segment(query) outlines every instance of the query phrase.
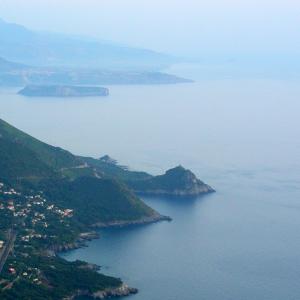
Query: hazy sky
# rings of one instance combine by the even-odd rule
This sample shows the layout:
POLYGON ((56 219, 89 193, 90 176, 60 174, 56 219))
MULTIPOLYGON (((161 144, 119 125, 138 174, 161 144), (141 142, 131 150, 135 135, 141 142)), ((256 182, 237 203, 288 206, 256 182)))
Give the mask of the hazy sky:
POLYGON ((23 24, 30 28, 90 35, 100 38, 162 51, 179 54, 199 55, 205 53, 266 53, 287 55, 300 53, 300 2, 296 0, 211 0, 207 1, 193 0, 56 0, 0 0, 0 17, 8 21, 23 24))

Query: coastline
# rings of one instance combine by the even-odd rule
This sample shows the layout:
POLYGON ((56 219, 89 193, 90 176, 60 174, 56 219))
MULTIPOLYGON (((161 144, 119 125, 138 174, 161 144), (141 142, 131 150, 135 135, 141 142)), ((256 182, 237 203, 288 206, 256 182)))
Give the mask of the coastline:
POLYGON ((93 228, 101 229, 102 228, 107 228, 120 227, 120 228, 129 226, 144 225, 155 223, 163 221, 168 221, 168 222, 172 221, 172 218, 168 216, 164 216, 157 213, 150 217, 146 217, 136 220, 124 220, 108 222, 107 223, 99 222, 92 225, 93 228))
MULTIPOLYGON (((93 299, 102 299, 124 297, 139 293, 137 288, 129 287, 126 283, 122 282, 120 286, 112 288, 107 288, 103 290, 92 292, 84 290, 78 290, 74 294, 63 299, 64 300, 74 300, 78 297, 85 296, 89 297, 93 299)), ((172 222, 172 218, 167 216, 163 216, 157 213, 156 213, 150 217, 146 217, 136 220, 128 220, 118 221, 103 223, 95 223, 92 227, 96 229, 107 228, 115 228, 117 227, 121 228, 129 226, 145 225, 165 221, 172 222)), ((86 242, 96 239, 100 238, 99 232, 94 231, 84 232, 79 234, 78 238, 72 243, 61 245, 54 246, 53 248, 48 250, 48 255, 54 256, 59 255, 64 252, 75 250, 83 247, 87 247, 86 242)), ((99 271, 101 267, 87 262, 86 268, 88 268, 95 271, 99 271)))
POLYGON ((129 226, 135 226, 151 224, 163 221, 171 222, 172 218, 168 216, 164 216, 157 213, 150 217, 146 217, 136 220, 124 220, 108 222, 104 223, 105 222, 99 222, 92 225, 91 226, 94 230, 86 232, 83 232, 79 234, 77 239, 70 243, 55 245, 51 247, 47 250, 47 254, 51 256, 59 255, 61 253, 82 248, 87 247, 86 242, 91 241, 95 239, 100 239, 100 234, 95 230, 99 229, 108 228, 114 228, 118 227, 121 228, 129 226))
POLYGON ((134 192, 139 195, 144 196, 159 196, 163 197, 190 198, 194 198, 217 192, 213 188, 207 185, 205 185, 205 187, 196 190, 192 190, 188 192, 183 190, 176 190, 172 192, 164 190, 151 190, 141 191, 135 190, 134 192))
POLYGON ((89 297, 93 299, 102 299, 113 298, 124 297, 138 293, 138 289, 129 287, 129 286, 123 283, 121 286, 114 288, 108 288, 101 291, 94 292, 84 291, 78 291, 72 295, 63 299, 64 300, 74 300, 78 297, 85 296, 89 297))

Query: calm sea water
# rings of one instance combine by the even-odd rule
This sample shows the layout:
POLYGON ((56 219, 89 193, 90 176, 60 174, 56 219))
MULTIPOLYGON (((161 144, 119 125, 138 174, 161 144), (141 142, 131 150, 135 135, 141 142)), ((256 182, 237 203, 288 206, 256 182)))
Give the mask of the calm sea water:
POLYGON ((102 230, 100 239, 89 242, 89 247, 77 250, 64 255, 69 260, 81 259, 101 265, 104 273, 122 278, 129 285, 139 288, 140 292, 132 300, 221 300, 295 300, 300 298, 300 81, 253 79, 244 80, 225 79, 201 81, 195 83, 172 86, 111 86, 111 96, 107 98, 67 99, 30 99, 15 95, 16 89, 0 90, 0 117, 39 138, 52 144, 61 146, 75 153, 98 157, 108 153, 123 164, 157 174, 170 167, 180 164, 192 169, 198 176, 216 189, 218 193, 192 200, 173 200, 161 198, 146 198, 146 202, 163 214, 171 216, 174 221, 132 228, 102 230))

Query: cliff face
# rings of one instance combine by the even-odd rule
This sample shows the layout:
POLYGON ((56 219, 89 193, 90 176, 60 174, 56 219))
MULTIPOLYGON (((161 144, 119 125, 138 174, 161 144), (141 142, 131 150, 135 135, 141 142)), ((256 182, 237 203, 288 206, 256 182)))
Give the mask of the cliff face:
POLYGON ((130 182, 129 184, 134 191, 138 193, 152 195, 180 196, 197 196, 203 194, 214 192, 214 189, 200 180, 189 170, 185 169, 181 166, 179 166, 169 170, 163 175, 153 177, 149 179, 130 182))

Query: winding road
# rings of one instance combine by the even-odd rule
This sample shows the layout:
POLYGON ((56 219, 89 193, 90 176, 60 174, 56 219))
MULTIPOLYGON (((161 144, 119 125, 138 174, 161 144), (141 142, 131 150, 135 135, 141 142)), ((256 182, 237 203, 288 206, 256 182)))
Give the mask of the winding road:
POLYGON ((6 243, 1 253, 0 254, 0 275, 1 275, 3 268, 9 255, 13 248, 16 237, 16 231, 12 229, 11 228, 8 232, 8 238, 6 243))

